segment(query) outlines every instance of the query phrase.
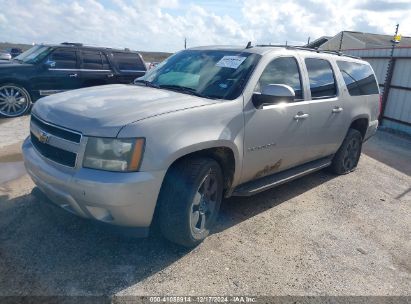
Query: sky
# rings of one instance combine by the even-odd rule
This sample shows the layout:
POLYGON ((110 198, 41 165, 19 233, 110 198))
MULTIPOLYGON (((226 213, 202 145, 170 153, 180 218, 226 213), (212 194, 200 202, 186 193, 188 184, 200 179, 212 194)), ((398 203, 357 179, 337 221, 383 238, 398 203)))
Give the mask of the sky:
POLYGON ((309 37, 313 40, 324 35, 332 36, 343 30, 350 30, 393 35, 396 23, 400 23, 400 34, 411 36, 411 1, 359 0, 289 0, 285 1, 269 0, 209 0, 80 0, 76 1, 60 0, 0 0, 0 41, 20 43, 60 43, 65 41, 76 42, 98 46, 128 48, 141 51, 160 51, 173 52, 184 48, 184 38, 187 38, 187 47, 206 45, 246 45, 249 40, 254 44, 284 44, 287 40, 288 44, 299 45, 306 43, 309 37))

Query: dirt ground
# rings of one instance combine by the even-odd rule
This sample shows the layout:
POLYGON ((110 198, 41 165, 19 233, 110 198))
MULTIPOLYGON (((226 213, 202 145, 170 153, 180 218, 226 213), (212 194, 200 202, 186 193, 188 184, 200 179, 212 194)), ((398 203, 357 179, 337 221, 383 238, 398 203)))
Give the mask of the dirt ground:
POLYGON ((224 201, 217 227, 209 238, 193 251, 182 249, 159 238, 135 239, 120 237, 109 229, 45 205, 30 194, 33 184, 25 173, 20 154, 21 141, 28 134, 28 117, 0 122, 0 295, 239 295, 411 295, 411 141, 385 132, 380 132, 366 144, 357 171, 344 176, 337 176, 321 171, 250 198, 232 198, 224 201))

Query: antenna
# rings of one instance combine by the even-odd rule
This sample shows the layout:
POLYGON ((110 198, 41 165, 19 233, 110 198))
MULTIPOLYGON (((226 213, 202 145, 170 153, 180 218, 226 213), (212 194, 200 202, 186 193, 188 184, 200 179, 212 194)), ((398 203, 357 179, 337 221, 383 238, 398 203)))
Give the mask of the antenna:
POLYGON ((251 41, 249 41, 246 46, 246 49, 252 48, 251 41))

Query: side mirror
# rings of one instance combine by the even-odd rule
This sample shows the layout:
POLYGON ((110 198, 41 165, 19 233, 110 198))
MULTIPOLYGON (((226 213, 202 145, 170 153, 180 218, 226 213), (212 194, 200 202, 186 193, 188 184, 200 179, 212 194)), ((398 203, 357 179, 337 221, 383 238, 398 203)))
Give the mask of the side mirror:
POLYGON ((253 95, 252 99, 254 106, 258 109, 262 108, 265 105, 269 105, 276 104, 282 102, 288 103, 294 101, 295 97, 295 92, 290 86, 281 84, 270 84, 262 87, 261 93, 255 92, 253 95))

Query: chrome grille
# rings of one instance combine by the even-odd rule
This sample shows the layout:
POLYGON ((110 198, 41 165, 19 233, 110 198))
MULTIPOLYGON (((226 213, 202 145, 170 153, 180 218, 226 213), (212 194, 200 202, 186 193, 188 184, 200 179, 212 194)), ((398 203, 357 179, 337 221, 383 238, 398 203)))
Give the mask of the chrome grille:
POLYGON ((81 134, 77 132, 68 130, 64 128, 58 127, 48 123, 44 122, 33 115, 31 117, 31 122, 35 123, 40 129, 58 137, 77 143, 80 143, 81 139, 81 134))
POLYGON ((44 157, 64 166, 75 167, 82 137, 81 133, 51 124, 40 119, 32 114, 30 126, 31 141, 36 150, 44 157))

